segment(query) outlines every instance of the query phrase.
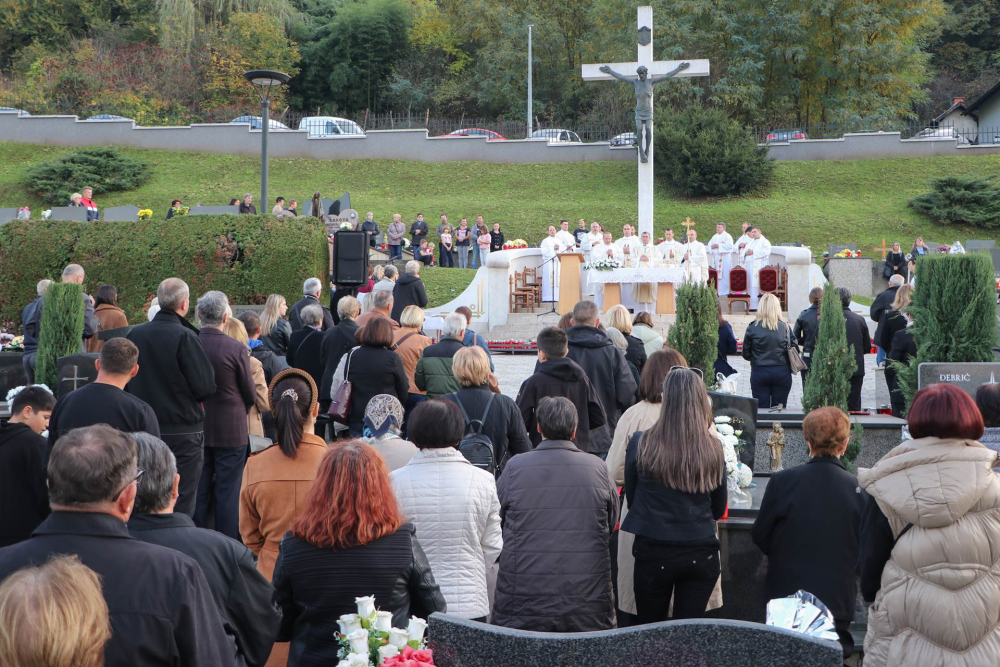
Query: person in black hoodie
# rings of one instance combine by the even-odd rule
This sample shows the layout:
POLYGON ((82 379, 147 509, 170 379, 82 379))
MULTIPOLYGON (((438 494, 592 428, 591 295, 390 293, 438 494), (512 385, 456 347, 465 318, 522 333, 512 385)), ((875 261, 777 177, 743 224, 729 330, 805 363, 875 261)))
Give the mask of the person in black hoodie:
POLYGON ((566 332, 556 327, 548 327, 539 332, 536 340, 539 364, 532 375, 523 382, 515 400, 533 447, 537 447, 543 438, 537 428, 536 412, 542 398, 560 396, 569 399, 573 404, 579 417, 574 443, 583 452, 591 452, 591 433, 605 425, 607 420, 603 407, 593 385, 579 365, 568 357, 568 337, 566 332))
POLYGON ((46 441, 40 434, 48 428, 48 422, 55 403, 53 395, 41 386, 28 386, 17 393, 10 404, 11 416, 6 426, 0 427, 0 507, 4 508, 0 515, 0 548, 28 539, 33 531, 50 513, 49 507, 44 458, 46 441))
POLYGON ((160 283, 157 293, 160 309, 151 322, 137 326, 126 337, 138 347, 143 371, 130 381, 125 390, 152 406, 160 428, 161 436, 176 457, 181 483, 177 511, 193 516, 204 454, 204 412, 201 403, 216 392, 214 370, 201 344, 197 329, 185 319, 190 305, 189 286, 180 278, 169 278, 160 283))
POLYGON ((853 348, 856 365, 856 369, 851 378, 851 387, 848 399, 848 411, 857 411, 861 409, 861 393, 865 372, 864 354, 870 354, 871 344, 871 338, 865 318, 850 310, 852 294, 847 288, 841 287, 837 289, 840 295, 843 312, 846 322, 847 342, 853 348))
POLYGON ((604 458, 610 448, 612 436, 620 414, 634 403, 637 388, 637 384, 629 369, 623 353, 615 347, 606 334, 599 327, 599 314, 596 304, 591 301, 580 301, 574 306, 572 318, 573 326, 567 331, 569 351, 568 356, 582 368, 593 385, 603 407, 607 420, 606 424, 593 431, 589 451, 604 458))
POLYGON ((410 305, 414 305, 424 309, 427 305, 428 301, 422 280, 419 275, 421 263, 413 259, 405 264, 405 274, 397 282, 393 292, 393 306, 390 317, 398 323, 403 310, 410 305))

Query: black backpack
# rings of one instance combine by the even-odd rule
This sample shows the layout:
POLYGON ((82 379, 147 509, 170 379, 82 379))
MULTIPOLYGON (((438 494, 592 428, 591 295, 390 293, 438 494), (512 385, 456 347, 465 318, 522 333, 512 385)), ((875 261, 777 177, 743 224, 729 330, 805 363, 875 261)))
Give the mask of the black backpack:
POLYGON ((482 432, 492 403, 495 395, 491 392, 482 417, 476 420, 470 419, 457 393, 455 395, 456 402, 462 413, 466 426, 466 432, 458 448, 459 452, 473 465, 488 472, 492 475, 496 476, 496 463, 493 444, 490 438, 482 432))

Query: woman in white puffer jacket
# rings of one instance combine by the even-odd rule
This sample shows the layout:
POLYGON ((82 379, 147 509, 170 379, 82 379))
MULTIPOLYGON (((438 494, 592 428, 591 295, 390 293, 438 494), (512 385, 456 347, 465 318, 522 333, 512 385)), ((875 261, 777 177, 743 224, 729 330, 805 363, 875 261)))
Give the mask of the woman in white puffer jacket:
POLYGON ((447 603, 449 614, 485 622, 490 612, 487 591, 487 573, 500 555, 503 544, 496 484, 493 475, 472 465, 457 449, 465 431, 464 420, 457 406, 449 400, 437 399, 420 404, 407 421, 407 436, 420 450, 408 464, 392 473, 392 486, 406 520, 415 526, 417 536, 447 603))

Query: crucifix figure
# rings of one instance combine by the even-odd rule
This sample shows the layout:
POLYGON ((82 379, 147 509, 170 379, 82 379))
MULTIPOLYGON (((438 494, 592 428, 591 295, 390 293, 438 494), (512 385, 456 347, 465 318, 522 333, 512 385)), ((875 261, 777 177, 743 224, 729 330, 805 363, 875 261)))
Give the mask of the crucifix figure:
POLYGON ((620 80, 633 84, 636 95, 636 138, 638 146, 638 198, 637 217, 639 234, 647 232, 653 235, 653 84, 668 78, 684 78, 708 76, 710 72, 709 60, 660 61, 654 60, 652 32, 652 7, 640 6, 637 10, 637 62, 626 62, 582 65, 582 77, 584 81, 609 81, 620 80))

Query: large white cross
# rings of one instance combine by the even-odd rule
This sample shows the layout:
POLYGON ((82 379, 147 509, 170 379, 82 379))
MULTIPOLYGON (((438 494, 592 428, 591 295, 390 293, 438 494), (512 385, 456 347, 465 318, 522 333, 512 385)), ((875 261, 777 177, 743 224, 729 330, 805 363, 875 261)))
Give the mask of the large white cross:
MULTIPOLYGON (((655 61, 653 53, 652 26, 652 6, 639 6, 637 10, 637 29, 638 57, 636 62, 590 64, 582 64, 582 77, 584 81, 608 81, 615 80, 613 76, 600 71, 601 65, 608 65, 611 69, 637 79, 636 71, 639 66, 645 66, 649 77, 663 76, 685 63, 689 63, 688 67, 675 74, 674 78, 686 78, 706 76, 710 74, 709 60, 669 61, 655 61)), ((644 163, 640 159, 637 152, 638 178, 638 221, 639 233, 649 232, 654 239, 653 224, 653 147, 651 143, 648 149, 648 161, 644 163)), ((642 140, 637 131, 637 140, 642 140)))

